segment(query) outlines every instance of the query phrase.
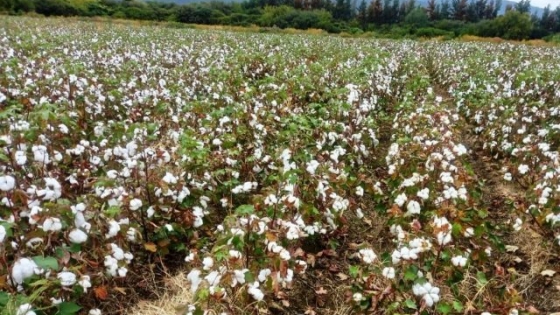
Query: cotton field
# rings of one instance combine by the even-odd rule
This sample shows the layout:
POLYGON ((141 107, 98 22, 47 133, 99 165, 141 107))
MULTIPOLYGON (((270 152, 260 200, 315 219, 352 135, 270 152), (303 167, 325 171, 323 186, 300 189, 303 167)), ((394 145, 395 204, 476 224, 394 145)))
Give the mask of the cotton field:
POLYGON ((323 36, 209 31, 134 24, 55 19, 4 17, 0 32, 0 314, 126 314, 127 307, 159 288, 142 286, 148 277, 163 282, 164 272, 185 271, 193 298, 192 304, 179 306, 180 314, 530 314, 560 311, 560 173, 560 49, 512 44, 394 41, 323 36))

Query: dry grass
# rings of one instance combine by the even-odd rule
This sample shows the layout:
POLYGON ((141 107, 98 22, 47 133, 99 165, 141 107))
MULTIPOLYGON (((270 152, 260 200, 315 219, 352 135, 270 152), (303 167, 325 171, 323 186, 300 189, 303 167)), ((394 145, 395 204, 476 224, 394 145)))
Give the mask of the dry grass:
POLYGON ((136 306, 129 310, 128 314, 133 315, 171 315, 184 314, 185 306, 192 302, 192 295, 190 291, 190 286, 187 281, 186 275, 182 272, 172 277, 168 277, 165 281, 166 285, 158 293, 158 298, 152 301, 140 301, 136 306))

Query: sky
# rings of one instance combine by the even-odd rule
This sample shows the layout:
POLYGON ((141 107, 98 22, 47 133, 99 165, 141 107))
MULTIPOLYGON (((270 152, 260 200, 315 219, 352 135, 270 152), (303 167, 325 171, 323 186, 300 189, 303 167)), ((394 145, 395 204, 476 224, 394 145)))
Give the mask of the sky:
MULTIPOLYGON (((560 0, 531 0, 531 4, 532 6, 544 8, 546 5, 550 4, 551 8, 551 9, 555 9, 559 4, 560 6, 560 0)), ((512 1, 516 1, 516 2, 518 1, 514 0, 512 1)))

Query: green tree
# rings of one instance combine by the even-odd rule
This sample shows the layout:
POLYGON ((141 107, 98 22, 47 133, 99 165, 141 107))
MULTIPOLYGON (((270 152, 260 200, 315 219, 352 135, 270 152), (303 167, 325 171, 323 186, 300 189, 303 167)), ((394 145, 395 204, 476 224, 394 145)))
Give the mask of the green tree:
POLYGON ((415 8, 407 14, 404 20, 405 23, 413 28, 420 28, 427 27, 429 24, 429 19, 424 8, 415 8))
POLYGON ((530 15, 527 13, 523 13, 516 10, 511 10, 499 17, 494 20, 495 25, 500 32, 500 37, 507 39, 511 39, 520 40, 529 38, 530 35, 533 28, 533 24, 530 15))
POLYGON ((530 13, 531 5, 531 1, 529 0, 521 0, 515 4, 515 10, 521 13, 530 13))
POLYGON ((365 0, 361 0, 358 10, 357 18, 363 30, 364 29, 367 27, 368 22, 367 5, 365 0))

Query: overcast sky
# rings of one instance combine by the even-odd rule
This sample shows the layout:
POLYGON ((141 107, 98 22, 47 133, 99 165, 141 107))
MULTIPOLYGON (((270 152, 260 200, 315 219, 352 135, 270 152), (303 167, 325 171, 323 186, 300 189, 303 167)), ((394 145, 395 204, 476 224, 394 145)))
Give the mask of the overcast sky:
MULTIPOLYGON (((550 4, 551 8, 551 9, 555 9, 559 4, 560 6, 560 0, 531 0, 531 5, 538 7, 544 8, 546 5, 550 4)), ((515 1, 517 0, 513 0, 515 1)))

